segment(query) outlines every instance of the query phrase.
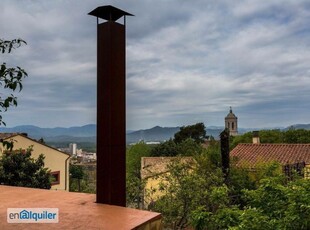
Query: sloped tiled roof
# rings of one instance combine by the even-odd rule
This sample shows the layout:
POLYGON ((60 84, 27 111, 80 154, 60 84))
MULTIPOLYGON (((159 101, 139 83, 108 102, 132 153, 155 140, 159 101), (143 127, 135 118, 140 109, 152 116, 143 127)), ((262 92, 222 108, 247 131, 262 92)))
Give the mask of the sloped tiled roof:
POLYGON ((0 133, 0 139, 5 139, 9 138, 18 134, 19 133, 0 133))
POLYGON ((306 164, 310 164, 310 144, 239 144, 230 152, 230 156, 237 159, 237 165, 245 165, 249 167, 254 167, 257 163, 276 161, 283 165, 288 163, 290 164, 304 161, 306 164))
POLYGON ((29 136, 25 133, 0 133, 0 139, 5 140, 11 138, 15 137, 13 136, 17 136, 19 135, 27 139, 37 143, 38 144, 45 146, 56 151, 66 155, 70 156, 70 154, 66 153, 44 143, 42 143, 34 139, 27 137, 29 136))

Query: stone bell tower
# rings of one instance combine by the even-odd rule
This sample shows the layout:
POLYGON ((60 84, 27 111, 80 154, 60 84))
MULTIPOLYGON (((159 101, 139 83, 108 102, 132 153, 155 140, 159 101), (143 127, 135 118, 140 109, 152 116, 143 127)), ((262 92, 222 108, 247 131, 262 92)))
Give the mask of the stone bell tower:
POLYGON ((238 119, 236 115, 232 112, 232 107, 230 107, 230 111, 225 118, 225 129, 226 127, 229 131, 230 136, 234 136, 238 135, 238 119))

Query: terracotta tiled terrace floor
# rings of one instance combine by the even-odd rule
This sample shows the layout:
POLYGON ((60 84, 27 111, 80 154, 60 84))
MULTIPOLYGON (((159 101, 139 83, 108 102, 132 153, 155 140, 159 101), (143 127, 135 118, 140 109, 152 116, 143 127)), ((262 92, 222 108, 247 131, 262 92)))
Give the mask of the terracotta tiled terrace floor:
POLYGON ((161 214, 157 213, 121 207, 95 203, 95 194, 73 193, 62 191, 57 191, 36 189, 6 186, 0 185, 0 230, 13 229, 38 229, 42 230, 49 229, 79 229, 83 230, 90 229, 116 230, 139 229, 139 230, 146 229, 160 229, 161 214), (59 208, 59 223, 49 224, 13 224, 7 223, 7 208, 59 208))

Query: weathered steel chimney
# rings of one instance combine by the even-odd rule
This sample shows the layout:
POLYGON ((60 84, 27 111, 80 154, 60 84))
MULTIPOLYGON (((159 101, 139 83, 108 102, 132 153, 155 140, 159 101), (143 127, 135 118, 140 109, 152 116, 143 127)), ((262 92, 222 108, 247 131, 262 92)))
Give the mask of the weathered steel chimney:
POLYGON ((126 118, 126 114, 125 110, 126 106, 125 89, 126 89, 125 72, 125 39, 125 17, 134 15, 109 5, 98 7, 88 14, 97 17, 97 177, 96 202, 101 203, 122 206, 126 206, 126 118), (117 23, 116 21, 124 16, 124 24, 117 23), (99 18, 106 20, 105 22, 99 24, 99 18))

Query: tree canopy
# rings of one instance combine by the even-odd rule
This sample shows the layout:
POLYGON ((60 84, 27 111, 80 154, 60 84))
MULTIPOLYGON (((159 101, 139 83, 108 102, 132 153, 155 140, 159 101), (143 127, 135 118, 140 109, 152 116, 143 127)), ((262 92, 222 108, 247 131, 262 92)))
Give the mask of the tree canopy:
POLYGON ((177 143, 181 143, 183 141, 187 139, 191 139, 195 141, 197 143, 203 143, 206 137, 206 129, 204 124, 202 123, 197 123, 197 124, 186 126, 181 127, 179 132, 175 133, 174 137, 174 141, 177 143))
POLYGON ((181 127, 179 132, 175 133, 174 138, 157 145, 151 149, 150 155, 154 157, 158 157, 162 156, 167 157, 180 156, 178 155, 187 156, 191 156, 197 153, 201 153, 202 150, 201 143, 203 143, 206 137, 206 132, 205 127, 203 123, 198 123, 194 125, 185 126, 181 127))
POLYGON ((51 189, 51 179, 50 170, 44 167, 44 155, 42 154, 36 159, 32 158, 31 155, 32 149, 28 148, 26 151, 21 149, 13 151, 4 151, 0 159, 0 184, 14 186, 29 187, 36 188, 51 189))
POLYGON ((127 205, 131 207, 140 208, 143 206, 143 189, 145 185, 145 181, 141 179, 141 158, 150 156, 150 147, 146 144, 144 142, 140 142, 136 144, 127 148, 126 157, 126 188, 127 192, 126 193, 127 205))

